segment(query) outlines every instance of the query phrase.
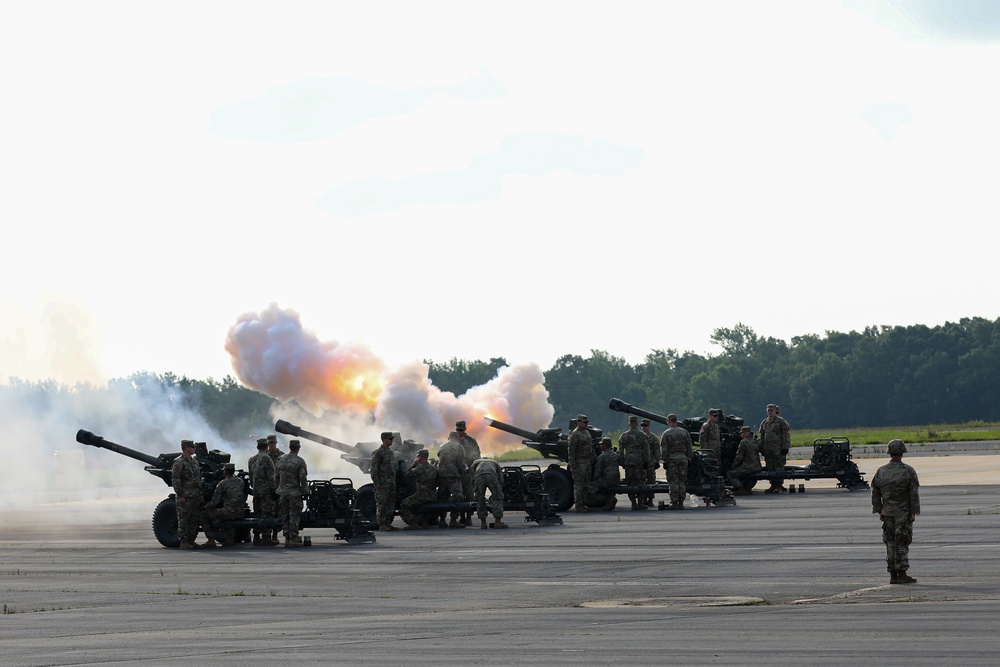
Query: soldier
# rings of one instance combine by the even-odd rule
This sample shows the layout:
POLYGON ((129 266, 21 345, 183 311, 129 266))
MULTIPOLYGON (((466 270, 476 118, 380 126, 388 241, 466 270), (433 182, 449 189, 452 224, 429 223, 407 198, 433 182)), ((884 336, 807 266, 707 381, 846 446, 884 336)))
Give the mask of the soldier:
POLYGON ((181 549, 194 549, 200 547, 195 542, 198 532, 201 506, 203 499, 202 477, 199 463, 194 457, 195 446, 192 440, 181 440, 182 454, 173 461, 171 473, 172 485, 176 496, 177 530, 181 549))
POLYGON ((787 460, 787 456, 790 450, 790 426, 788 422, 781 417, 781 409, 779 405, 775 405, 775 414, 780 422, 782 422, 784 429, 784 441, 781 448, 781 464, 783 468, 786 464, 787 460))
POLYGON ((883 541, 886 547, 886 558, 891 584, 903 584, 916 583, 916 579, 906 575, 909 568, 908 552, 912 537, 912 525, 920 512, 919 495, 919 481, 916 471, 909 465, 902 463, 902 456, 907 450, 902 440, 894 439, 888 443, 887 450, 891 461, 877 470, 871 482, 873 511, 883 523, 883 541))
POLYGON ((214 535, 220 532, 224 533, 223 547, 235 547, 235 531, 233 527, 223 522, 244 518, 245 513, 246 493, 243 479, 235 476, 235 464, 229 462, 223 466, 224 478, 216 486, 213 496, 207 505, 204 514, 207 524, 210 528, 211 534, 207 532, 209 540, 204 546, 212 547, 216 546, 214 535))
POLYGON ((616 494, 606 490, 621 481, 620 469, 617 452, 612 448, 612 439, 604 436, 600 442, 602 452, 597 459, 595 467, 592 493, 589 497, 588 502, 593 505, 601 505, 601 509, 608 511, 613 510, 617 503, 616 494))
POLYGON ((736 495, 749 495, 752 490, 744 487, 741 481, 742 477, 758 472, 762 469, 758 447, 750 426, 744 425, 741 429, 741 438, 732 466, 726 474, 728 483, 732 486, 736 495))
MULTIPOLYGON (((465 455, 465 459, 467 467, 467 472, 462 478, 463 494, 465 498, 471 500, 474 496, 473 472, 472 467, 474 462, 482 457, 481 452, 477 440, 466 433, 466 423, 464 420, 456 421, 454 433, 449 435, 450 440, 453 434, 462 446, 465 455)), ((466 512, 462 514, 462 521, 467 526, 471 525, 471 512, 466 512)))
MULTIPOLYGON (((249 459, 248 464, 251 485, 253 490, 253 507, 255 516, 260 519, 272 519, 277 518, 276 487, 276 474, 275 465, 267 452, 268 444, 266 438, 261 438, 257 440, 258 453, 249 459)), ((278 544, 271 528, 262 528, 258 527, 253 528, 253 546, 273 546, 278 544)))
MULTIPOLYGON (((281 458, 285 456, 285 452, 281 450, 277 447, 277 436, 274 434, 269 434, 266 439, 268 446, 267 454, 271 459, 277 472, 277 466, 281 458)), ((270 532, 269 540, 275 544, 278 544, 277 535, 277 530, 276 528, 270 532)), ((275 516, 277 516, 277 509, 278 499, 276 495, 274 497, 276 507, 275 516)))
POLYGON ((699 448, 703 451, 711 451, 717 464, 720 476, 722 472, 721 443, 721 434, 718 419, 722 414, 722 410, 713 408, 708 410, 708 419, 701 427, 699 434, 699 448))
POLYGON ((477 512, 481 529, 487 529, 487 507, 494 517, 494 527, 498 529, 505 529, 510 527, 502 521, 504 509, 504 495, 501 481, 502 477, 502 472, 498 463, 489 459, 479 459, 473 463, 475 483, 474 487, 477 503, 477 512), (488 488, 491 495, 488 506, 487 506, 486 493, 488 488))
MULTIPOLYGON (((469 470, 465 457, 465 453, 458 439, 451 438, 438 449, 438 485, 442 496, 447 495, 447 502, 457 503, 465 501, 462 480, 469 470)), ((465 528, 465 524, 459 520, 459 511, 451 511, 451 520, 447 527, 454 528, 465 528)), ((439 525, 445 523, 442 515, 439 525)))
POLYGON ((396 480, 396 468, 393 453, 391 449, 395 435, 391 432, 381 432, 381 446, 372 453, 370 471, 375 491, 378 531, 392 531, 398 529, 392 525, 395 514, 396 480))
POLYGON ((412 529, 427 528, 428 521, 425 515, 415 511, 416 506, 436 500, 437 494, 437 470, 428 461, 429 453, 427 449, 420 449, 415 460, 405 475, 406 478, 414 480, 416 487, 414 492, 402 501, 400 513, 403 521, 407 524, 403 530, 412 529))
POLYGON ((305 462, 298 454, 301 443, 297 440, 289 440, 289 453, 281 457, 277 466, 277 490, 280 500, 280 509, 282 520, 282 531, 285 536, 285 548, 303 547, 303 544, 298 535, 301 515, 303 507, 303 497, 309 496, 309 490, 307 478, 307 467, 305 462))
POLYGON ((693 449, 691 437, 687 430, 677 425, 677 417, 674 413, 667 416, 668 428, 661 436, 661 452, 667 472, 671 504, 667 509, 676 510, 683 510, 686 495, 687 473, 688 465, 693 457, 693 449))
MULTIPOLYGON (((761 422, 758 432, 758 443, 765 462, 765 469, 769 472, 780 472, 784 470, 784 459, 782 451, 787 453, 790 442, 789 428, 787 423, 777 415, 777 406, 773 404, 767 404, 767 418, 761 422)), ((780 493, 787 490, 782 483, 783 479, 770 479, 770 487, 764 493, 780 493)))
MULTIPOLYGON (((648 466, 647 456, 648 444, 646 437, 638 428, 638 417, 633 415, 629 417, 629 429, 619 437, 619 452, 620 463, 625 469, 625 484, 629 486, 636 486, 644 483, 648 466)), ((631 502, 631 510, 643 510, 647 509, 644 497, 640 498, 639 494, 631 492, 628 495, 631 502)))
MULTIPOLYGON (((660 443, 659 438, 655 433, 651 432, 651 423, 649 419, 643 418, 640 422, 641 431, 646 438, 648 442, 647 458, 648 464, 645 481, 650 484, 656 483, 656 472, 659 467, 661 455, 660 454, 660 443)), ((654 494, 646 494, 643 499, 647 507, 654 507, 654 494)))
POLYGON ((568 466, 573 475, 575 512, 589 512, 586 501, 590 488, 592 471, 595 455, 592 439, 588 430, 589 418, 583 414, 579 414, 576 420, 577 428, 572 431, 568 440, 568 466))

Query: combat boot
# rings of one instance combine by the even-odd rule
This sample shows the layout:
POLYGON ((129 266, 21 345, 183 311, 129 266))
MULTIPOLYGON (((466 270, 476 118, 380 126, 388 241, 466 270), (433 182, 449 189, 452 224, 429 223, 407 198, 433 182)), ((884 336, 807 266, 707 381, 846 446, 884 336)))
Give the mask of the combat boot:
POLYGON ((438 527, 443 529, 448 527, 447 519, 443 516, 441 516, 438 521, 438 527))
POLYGON ((897 571, 893 570, 889 570, 890 576, 890 584, 899 584, 897 571))
POLYGON ((458 528, 466 528, 465 524, 456 518, 453 517, 449 524, 449 528, 455 529, 458 528))
POLYGON ((510 527, 499 519, 497 519, 494 524, 494 528, 497 529, 506 529, 510 527))
POLYGON ((464 516, 462 519, 462 523, 466 526, 470 526, 472 525, 472 521, 471 516, 464 516))
POLYGON ((583 504, 577 503, 575 506, 574 511, 578 513, 587 513, 591 512, 590 508, 583 504))
POLYGON ((634 499, 632 500, 631 501, 631 508, 632 510, 636 510, 637 508, 637 503, 634 499))
POLYGON ((252 546, 256 546, 255 547, 263 545, 260 534, 256 532, 253 536, 252 542, 252 546))
POLYGON ((481 518, 483 519, 480 519, 480 528, 484 530, 488 529, 487 521, 485 518, 481 518))
POLYGON ((421 528, 419 522, 413 522, 415 523, 405 525, 402 529, 403 530, 417 530, 421 528))
POLYGON ((613 511, 617 503, 617 499, 612 496, 606 503, 603 507, 603 510, 608 511, 613 511))
POLYGON ((231 537, 227 537, 223 542, 221 546, 225 548, 229 548, 236 547, 235 539, 231 537))
POLYGON ((290 537, 286 539, 285 548, 300 548, 304 546, 303 542, 297 537, 290 537))
POLYGON ((917 580, 907 575, 906 571, 902 570, 897 572, 897 583, 902 584, 907 584, 916 583, 917 580))
POLYGON ((179 548, 183 550, 196 549, 200 547, 195 544, 188 542, 181 542, 179 548))
POLYGON ((208 538, 205 543, 199 546, 202 548, 214 548, 219 547, 214 538, 208 538))

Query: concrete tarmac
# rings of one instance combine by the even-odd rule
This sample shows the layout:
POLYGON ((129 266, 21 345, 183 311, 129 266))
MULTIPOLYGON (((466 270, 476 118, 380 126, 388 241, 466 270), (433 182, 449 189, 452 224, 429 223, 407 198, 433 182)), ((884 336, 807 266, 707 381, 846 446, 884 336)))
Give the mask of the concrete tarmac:
POLYGON ((98 526, 22 524, 7 516, 0 537, 0 656, 4 665, 154 665, 363 664, 382 665, 839 664, 996 664, 1000 659, 1000 569, 997 526, 1000 504, 997 485, 922 487, 923 512, 915 524, 910 573, 919 583, 889 586, 878 518, 871 513, 869 494, 807 484, 806 493, 738 497, 738 507, 564 514, 564 526, 540 527, 511 512, 508 530, 440 529, 378 533, 377 543, 351 546, 335 540, 333 530, 308 530, 314 546, 301 549, 251 548, 182 551, 160 547, 146 521, 98 526))

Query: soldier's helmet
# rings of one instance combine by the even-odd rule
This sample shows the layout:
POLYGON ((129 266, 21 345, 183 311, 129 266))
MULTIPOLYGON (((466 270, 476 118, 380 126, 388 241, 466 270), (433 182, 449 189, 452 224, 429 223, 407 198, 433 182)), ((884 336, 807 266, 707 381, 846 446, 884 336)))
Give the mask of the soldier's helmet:
POLYGON ((907 452, 905 444, 901 439, 892 439, 887 446, 887 452, 890 456, 901 455, 907 452))

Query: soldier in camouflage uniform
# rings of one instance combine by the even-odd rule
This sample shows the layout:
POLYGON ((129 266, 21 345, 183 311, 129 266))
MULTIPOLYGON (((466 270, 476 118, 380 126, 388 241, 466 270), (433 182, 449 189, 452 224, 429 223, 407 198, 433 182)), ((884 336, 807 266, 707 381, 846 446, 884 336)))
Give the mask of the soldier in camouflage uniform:
POLYGON ((916 583, 916 579, 906 575, 909 568, 908 552, 912 539, 912 525, 920 512, 919 493, 919 481, 916 471, 909 465, 902 463, 902 456, 907 451, 903 440, 895 439, 888 443, 887 451, 891 461, 877 470, 871 482, 873 513, 877 513, 883 524, 883 541, 886 547, 886 558, 891 584, 903 584, 916 583))
POLYGON ((301 515, 303 508, 303 498, 309 495, 306 463, 298 454, 301 443, 297 440, 289 440, 289 453, 281 457, 277 466, 277 490, 280 500, 280 509, 282 520, 282 531, 285 536, 285 548, 303 547, 303 544, 298 535, 301 515))
POLYGON ((667 416, 668 427, 661 437, 661 452, 667 472, 671 504, 667 509, 676 510, 683 510, 686 495, 687 475, 688 464, 693 457, 693 449, 691 437, 687 430, 677 425, 677 417, 674 413, 667 416))
MULTIPOLYGON (((769 472, 780 472, 784 470, 784 458, 790 446, 790 436, 788 424, 776 414, 776 404, 767 404, 767 418, 761 422, 758 432, 758 443, 765 462, 765 469, 769 472)), ((770 479, 770 489, 765 490, 765 493, 780 493, 787 490, 783 485, 781 479, 770 479)))
MULTIPOLYGON (((265 437, 257 440, 258 453, 249 459, 248 468, 250 475, 250 481, 253 491, 253 507, 255 516, 260 519, 276 519, 278 515, 276 487, 277 483, 275 465, 267 451, 268 443, 265 437)), ((273 529, 255 527, 253 531, 253 546, 273 546, 278 544, 277 540, 272 537, 273 529)))
POLYGON ((708 419, 701 427, 699 434, 699 448, 703 451, 711 451, 718 467, 719 475, 723 474, 722 468, 721 445, 721 432, 718 422, 718 418, 722 415, 722 410, 713 408, 708 410, 708 419))
POLYGON ((435 501, 437 497, 437 469, 428 462, 429 453, 427 449, 422 449, 417 452, 417 456, 410 468, 406 473, 405 478, 414 480, 415 488, 413 493, 405 498, 401 504, 400 514, 403 521, 407 524, 403 530, 429 527, 426 515, 416 512, 415 508, 422 504, 435 501))
POLYGON ((498 529, 505 529, 509 527, 502 519, 504 511, 504 496, 502 482, 502 471, 498 463, 489 459, 479 459, 473 463, 474 471, 474 489, 477 502, 477 513, 482 529, 487 529, 487 512, 492 513, 494 520, 494 527, 498 529), (487 503, 486 494, 487 488, 491 494, 488 506, 487 503))
MULTIPOLYGON (((620 462, 625 471, 625 484, 629 486, 636 486, 644 483, 648 466, 647 456, 648 442, 645 436, 638 428, 638 417, 631 415, 629 419, 629 429, 619 437, 619 454, 620 462)), ((631 510, 643 510, 647 509, 645 502, 639 502, 639 494, 629 492, 628 496, 631 502, 631 510)))
POLYGON ((181 549, 194 549, 200 547, 196 543, 199 525, 201 507, 203 499, 202 477, 199 463, 194 457, 194 442, 190 440, 181 440, 182 454, 173 461, 171 475, 172 485, 176 496, 177 530, 181 549))
POLYGON ((595 467, 591 493, 588 497, 588 505, 600 505, 602 510, 609 511, 614 509, 617 503, 616 495, 606 489, 621 482, 621 477, 618 456, 613 448, 611 438, 603 437, 600 442, 602 453, 598 456, 595 467))
MULTIPOLYGON (((455 438, 461 445, 465 454, 465 459, 467 467, 467 473, 462 477, 463 495, 469 501, 474 497, 473 466, 474 462, 482 457, 480 448, 476 439, 466 433, 466 424, 465 420, 458 420, 455 426, 455 431, 449 435, 449 439, 455 438)), ((462 520, 465 525, 471 525, 471 513, 463 513, 462 520)))
POLYGON ((790 440, 790 426, 788 422, 781 417, 781 409, 779 405, 775 405, 775 414, 779 421, 783 424, 784 436, 784 441, 781 448, 781 464, 783 468, 787 462, 787 456, 790 450, 791 443, 790 440))
POLYGON ((396 469, 394 457, 391 447, 394 441, 394 434, 390 432, 381 432, 381 446, 372 453, 370 469, 370 473, 375 491, 376 505, 376 513, 379 531, 385 531, 399 530, 392 525, 395 514, 396 492, 396 469))
MULTIPOLYGON (((465 452, 458 439, 450 439, 438 449, 438 485, 442 499, 448 502, 454 503, 463 502, 465 498, 462 481, 469 469, 465 457, 465 452)), ((461 522, 457 511, 452 511, 449 528, 465 528, 465 524, 461 522)), ((442 516, 440 522, 445 522, 442 516)))
POLYGON ((206 532, 209 538, 205 546, 215 546, 215 535, 220 533, 224 534, 223 547, 235 547, 235 531, 233 527, 225 522, 244 518, 246 506, 246 497, 244 480, 235 476, 235 464, 227 463, 223 467, 224 477, 217 485, 212 498, 207 504, 203 515, 209 528, 206 532))
MULTIPOLYGON (((648 464, 645 481, 650 484, 656 483, 656 472, 659 467, 661 458, 659 437, 655 433, 651 432, 651 424, 649 419, 644 418, 640 422, 641 431, 646 438, 648 442, 647 458, 648 464)), ((647 507, 654 507, 654 494, 647 494, 639 502, 645 501, 647 507)))
POLYGON ((759 451, 750 426, 743 426, 741 430, 742 438, 733 461, 733 465, 726 474, 727 481, 737 495, 749 495, 752 491, 744 487, 741 481, 742 477, 758 472, 762 469, 759 451))
MULTIPOLYGON (((274 434, 269 434, 266 439, 268 446, 267 455, 271 458, 276 470, 280 459, 286 454, 277 445, 277 436, 274 434)), ((271 542, 278 545, 277 534, 277 529, 273 529, 269 537, 271 542)), ((277 516, 278 497, 274 495, 275 508, 275 516, 277 516)))
POLYGON ((591 436, 588 430, 589 418, 583 414, 578 414, 577 420, 577 428, 570 433, 568 440, 568 466, 573 476, 575 512, 589 512, 586 502, 590 489, 594 462, 596 457, 591 436))

